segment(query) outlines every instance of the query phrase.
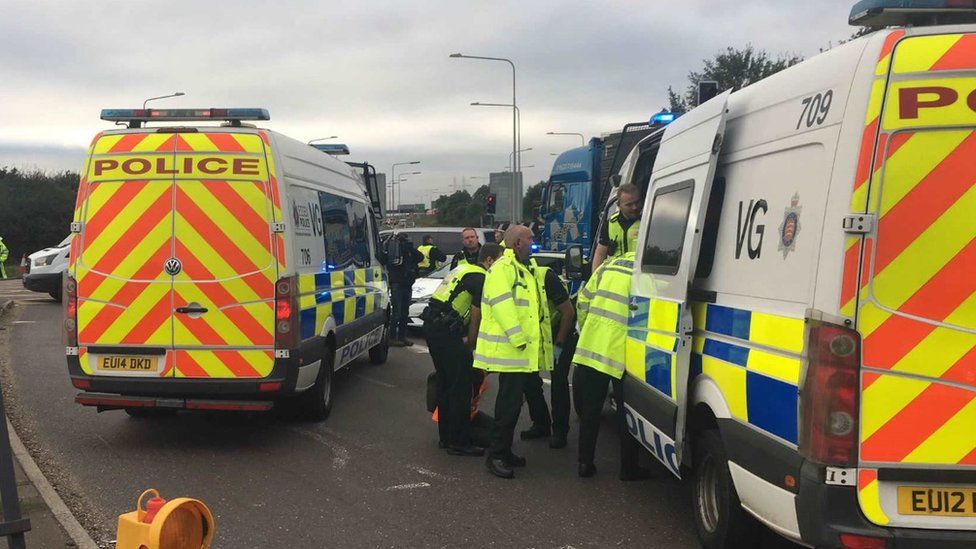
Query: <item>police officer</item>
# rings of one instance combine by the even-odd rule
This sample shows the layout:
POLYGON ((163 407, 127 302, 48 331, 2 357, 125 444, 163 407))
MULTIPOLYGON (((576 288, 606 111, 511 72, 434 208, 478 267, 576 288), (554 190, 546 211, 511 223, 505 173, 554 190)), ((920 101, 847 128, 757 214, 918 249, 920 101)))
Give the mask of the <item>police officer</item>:
POLYGON ((636 252, 636 246, 643 203, 643 199, 640 189, 632 184, 628 183, 620 186, 617 191, 617 197, 618 211, 613 214, 606 220, 601 228, 599 241, 594 254, 592 268, 595 272, 606 258, 619 256, 631 252, 636 252))
POLYGON ((437 374, 437 386, 438 426, 441 446, 446 448, 449 454, 463 456, 482 456, 485 449, 471 445, 470 415, 472 399, 472 358, 471 348, 476 340, 480 321, 480 312, 476 304, 480 305, 486 272, 503 251, 496 244, 487 244, 481 248, 478 265, 465 264, 459 267, 446 277, 432 295, 429 306, 424 313, 425 329, 429 351, 437 374))
POLYGON ((391 295, 392 315, 390 326, 390 346, 399 347, 413 346, 412 342, 406 339, 406 328, 412 295, 412 287, 417 275, 417 264, 421 261, 422 257, 409 239, 409 235, 405 233, 400 233, 388 240, 384 254, 387 263, 391 295))
POLYGON ((551 436, 549 446, 554 449, 566 447, 569 424, 569 396, 568 375, 575 346, 575 339, 572 333, 575 320, 575 311, 567 289, 555 271, 547 267, 538 266, 532 259, 533 271, 539 284, 545 288, 551 322, 549 328, 553 336, 555 364, 551 376, 552 417, 546 404, 541 376, 537 376, 532 380, 526 392, 526 400, 533 427, 520 433, 521 440, 529 440, 551 436))
POLYGON ((647 472, 638 466, 639 448, 637 441, 628 434, 625 421, 622 379, 626 369, 622 351, 626 342, 630 287, 635 254, 629 252, 607 261, 590 279, 578 298, 578 314, 581 330, 573 361, 576 365, 573 380, 573 397, 580 423, 578 470, 579 477, 592 477, 596 472, 594 458, 602 411, 606 398, 608 384, 612 384, 617 407, 617 420, 621 427, 621 480, 635 480, 648 477, 647 472))
POLYGON ((424 257, 418 265, 419 276, 423 277, 436 270, 441 266, 443 262, 447 260, 447 256, 434 245, 432 236, 428 235, 424 236, 422 245, 417 247, 417 251, 424 257))
POLYGON ((455 254, 451 266, 452 270, 458 266, 464 264, 477 264, 481 246, 477 232, 474 228, 468 227, 461 232, 462 250, 455 254))
POLYGON ((514 478, 513 467, 524 466, 525 459, 512 453, 511 447, 526 388, 541 369, 552 369, 551 331, 547 328, 550 322, 544 285, 540 285, 530 269, 532 232, 525 226, 512 226, 506 231, 505 240, 508 248, 487 274, 481 302, 481 321, 473 367, 492 372, 499 372, 495 408, 495 419, 486 463, 490 473, 503 478, 514 478))
POLYGON ((0 238, 0 278, 5 279, 7 278, 5 263, 8 258, 9 254, 9 250, 3 242, 2 236, 0 238))

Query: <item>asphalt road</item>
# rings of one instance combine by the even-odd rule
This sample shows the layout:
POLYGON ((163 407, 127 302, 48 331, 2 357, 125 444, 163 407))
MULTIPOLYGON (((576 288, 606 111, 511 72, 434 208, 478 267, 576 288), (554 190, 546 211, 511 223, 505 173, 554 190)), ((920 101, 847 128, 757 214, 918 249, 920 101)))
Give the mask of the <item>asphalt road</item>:
MULTIPOLYGON (((189 496, 204 500, 213 510, 217 524, 216 547, 670 547, 697 547, 690 516, 689 489, 659 467, 653 480, 626 484, 616 480, 618 434, 608 420, 601 435, 596 478, 578 479, 575 470, 575 418, 568 449, 550 450, 543 441, 516 442, 516 452, 527 457, 528 467, 517 470, 516 480, 497 479, 487 472, 482 459, 449 456, 436 447, 436 428, 423 410, 424 380, 432 365, 422 346, 392 350, 387 364, 375 367, 360 359, 337 378, 333 415, 322 424, 283 419, 276 414, 250 415, 186 413, 163 419, 134 419, 119 411, 99 414, 72 402, 76 392, 68 381, 59 331, 61 307, 40 295, 21 299, 5 317, 0 337, 10 416, 40 465, 97 540, 112 539, 116 516, 132 509, 140 491, 154 486, 166 497, 189 496)), ((770 534, 766 547, 793 547, 770 534)), ((490 388, 485 404, 490 412, 494 391, 490 388)))

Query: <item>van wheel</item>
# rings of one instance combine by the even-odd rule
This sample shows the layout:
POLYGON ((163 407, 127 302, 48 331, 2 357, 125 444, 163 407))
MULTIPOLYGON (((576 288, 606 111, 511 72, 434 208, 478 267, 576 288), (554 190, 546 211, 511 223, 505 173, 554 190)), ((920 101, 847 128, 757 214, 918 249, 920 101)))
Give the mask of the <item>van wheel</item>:
POLYGON ((334 354, 330 347, 325 347, 318 376, 315 384, 300 396, 300 407, 304 416, 311 420, 322 421, 328 417, 332 408, 332 388, 334 376, 333 366, 334 354))
POLYGON ((382 341, 368 351, 370 362, 375 365, 379 365, 384 364, 387 360, 389 349, 389 329, 385 326, 381 340, 382 341))
POLYGON ((727 456, 718 431, 713 429, 700 434, 697 441, 693 478, 693 493, 694 523, 701 545, 707 549, 724 549, 747 548, 756 546, 759 531, 757 521, 741 507, 728 466, 727 456))

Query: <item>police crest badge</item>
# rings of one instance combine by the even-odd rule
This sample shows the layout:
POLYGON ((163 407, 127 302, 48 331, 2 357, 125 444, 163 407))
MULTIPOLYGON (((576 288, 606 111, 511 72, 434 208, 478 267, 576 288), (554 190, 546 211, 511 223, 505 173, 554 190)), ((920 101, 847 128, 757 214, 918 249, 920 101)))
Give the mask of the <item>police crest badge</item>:
POLYGON ((786 259, 788 253, 795 250, 796 239, 801 228, 799 219, 802 208, 799 205, 799 194, 795 193, 792 197, 790 207, 785 208, 784 219, 782 223, 779 227, 779 239, 778 250, 783 252, 783 258, 786 259))

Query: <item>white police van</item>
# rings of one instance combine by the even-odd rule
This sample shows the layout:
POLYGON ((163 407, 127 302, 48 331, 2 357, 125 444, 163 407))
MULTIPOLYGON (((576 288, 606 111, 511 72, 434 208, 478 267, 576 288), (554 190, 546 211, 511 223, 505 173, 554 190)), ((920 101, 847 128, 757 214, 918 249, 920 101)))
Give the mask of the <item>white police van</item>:
POLYGON ((824 53, 737 92, 719 95, 638 144, 620 171, 621 179, 647 189, 631 295, 624 395, 628 429, 673 475, 692 478, 696 528, 704 547, 753 547, 759 522, 793 541, 816 547, 883 548, 976 547, 976 24, 976 2, 869 0, 854 6, 851 24, 887 27, 824 53))
POLYGON ((387 360, 388 279, 378 257, 376 224, 380 205, 374 169, 367 164, 345 163, 298 140, 242 122, 269 120, 266 109, 210 109, 103 110, 102 119, 128 125, 99 133, 92 142, 79 187, 65 290, 65 330, 68 368, 73 386, 82 390, 75 402, 100 409, 124 409, 135 416, 162 409, 267 410, 277 401, 296 397, 309 416, 323 420, 332 408, 332 374, 365 353, 377 364, 387 360))

